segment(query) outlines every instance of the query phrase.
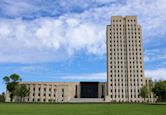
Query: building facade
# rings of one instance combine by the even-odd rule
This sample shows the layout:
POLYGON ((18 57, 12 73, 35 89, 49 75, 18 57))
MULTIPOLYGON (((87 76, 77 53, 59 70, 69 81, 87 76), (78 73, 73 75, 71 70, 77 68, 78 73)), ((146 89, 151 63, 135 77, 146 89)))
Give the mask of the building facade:
MULTIPOLYGON (((24 102, 72 102, 81 101, 85 101, 88 99, 97 98, 99 98, 104 101, 105 94, 106 84, 105 82, 20 82, 20 84, 25 84, 30 91, 30 95, 24 98, 24 102), (85 99, 86 97, 86 100, 85 99)), ((6 102, 10 102, 10 94, 7 90, 6 97, 6 102)), ((20 101, 20 97, 15 96, 13 100, 14 102, 18 102, 20 101)))
POLYGON ((142 101, 142 98, 140 98, 139 93, 141 87, 145 84, 144 71, 143 51, 142 40, 142 32, 141 27, 137 22, 137 17, 135 16, 128 16, 124 17, 120 16, 112 16, 111 23, 112 24, 107 26, 107 89, 108 97, 110 101, 121 102, 137 102, 142 101))

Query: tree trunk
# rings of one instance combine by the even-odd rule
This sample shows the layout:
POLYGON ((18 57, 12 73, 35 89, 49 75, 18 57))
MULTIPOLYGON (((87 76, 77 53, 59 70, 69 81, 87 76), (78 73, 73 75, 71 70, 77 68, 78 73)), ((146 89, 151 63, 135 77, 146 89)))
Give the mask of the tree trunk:
POLYGON ((25 102, 25 97, 23 97, 23 102, 25 102))
POLYGON ((23 99, 21 95, 21 101, 22 103, 22 99, 23 99))
POLYGON ((144 98, 144 104, 145 102, 145 96, 144 98))
POLYGON ((13 94, 10 94, 10 102, 13 102, 13 94))

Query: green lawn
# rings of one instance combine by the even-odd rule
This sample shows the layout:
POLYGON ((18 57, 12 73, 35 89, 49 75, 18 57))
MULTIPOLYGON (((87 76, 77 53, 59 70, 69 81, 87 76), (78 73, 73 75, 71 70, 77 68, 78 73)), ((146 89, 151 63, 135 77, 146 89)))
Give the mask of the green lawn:
POLYGON ((134 104, 19 104, 3 103, 5 104, 0 104, 0 115, 166 115, 166 105, 158 105, 134 104))

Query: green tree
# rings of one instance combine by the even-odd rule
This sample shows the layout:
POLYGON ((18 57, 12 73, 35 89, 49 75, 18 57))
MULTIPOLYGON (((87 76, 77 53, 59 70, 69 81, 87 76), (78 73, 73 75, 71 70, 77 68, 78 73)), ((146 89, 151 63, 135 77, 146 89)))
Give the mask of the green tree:
POLYGON ((148 87, 147 86, 143 86, 140 90, 139 96, 140 95, 143 99, 144 97, 144 101, 145 103, 145 99, 149 96, 150 91, 148 87))
POLYGON ((166 101, 166 81, 159 81, 159 82, 155 84, 154 88, 152 90, 154 94, 158 97, 158 101, 166 101))
POLYGON ((15 93, 19 98, 20 96, 20 101, 23 102, 24 102, 24 98, 29 95, 30 91, 26 86, 25 84, 21 84, 19 85, 18 85, 16 89, 16 93, 15 93))
MULTIPOLYGON (((151 93, 152 95, 152 90, 154 86, 154 84, 152 80, 149 80, 149 83, 147 84, 148 94, 148 98, 152 98, 151 95, 152 97, 151 93)), ((148 101, 149 101, 149 100, 148 99, 148 101)))
POLYGON ((10 93, 10 99, 11 103, 13 101, 13 97, 17 94, 14 93, 17 91, 15 91, 18 84, 21 80, 20 76, 16 74, 12 74, 9 76, 5 76, 3 79, 6 84, 6 87, 7 89, 10 93))

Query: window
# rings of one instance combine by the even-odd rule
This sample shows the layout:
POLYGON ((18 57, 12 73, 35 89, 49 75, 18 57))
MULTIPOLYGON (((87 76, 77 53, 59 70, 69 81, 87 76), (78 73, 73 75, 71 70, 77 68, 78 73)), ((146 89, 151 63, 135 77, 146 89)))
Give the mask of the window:
POLYGON ((62 97, 64 97, 64 87, 62 90, 62 97))

